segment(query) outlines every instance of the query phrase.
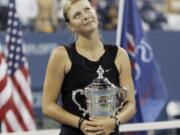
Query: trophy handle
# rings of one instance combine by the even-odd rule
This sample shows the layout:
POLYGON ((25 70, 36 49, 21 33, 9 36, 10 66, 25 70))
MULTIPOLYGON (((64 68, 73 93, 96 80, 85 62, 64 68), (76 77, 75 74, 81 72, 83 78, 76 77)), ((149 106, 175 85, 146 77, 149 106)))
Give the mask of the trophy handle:
POLYGON ((76 98, 76 94, 79 93, 82 95, 86 95, 84 94, 84 90, 82 89, 78 89, 72 92, 72 99, 77 106, 78 106, 79 110, 83 112, 83 114, 82 114, 84 117, 89 113, 87 109, 86 111, 83 107, 82 109, 81 105, 77 102, 76 98))
POLYGON ((122 100, 119 106, 116 108, 115 112, 116 114, 120 111, 119 110, 123 108, 123 106, 127 101, 128 89, 125 87, 120 87, 120 93, 118 95, 121 100, 122 100))

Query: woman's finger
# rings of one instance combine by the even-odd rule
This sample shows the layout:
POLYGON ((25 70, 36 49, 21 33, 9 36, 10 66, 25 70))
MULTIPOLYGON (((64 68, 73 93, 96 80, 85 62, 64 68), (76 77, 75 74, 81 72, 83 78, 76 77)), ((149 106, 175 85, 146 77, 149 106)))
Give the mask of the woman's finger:
POLYGON ((84 123, 85 125, 89 126, 98 127, 102 127, 99 122, 96 122, 88 121, 84 123))
POLYGON ((93 134, 95 135, 105 135, 105 132, 103 131, 98 131, 93 134))
POLYGON ((104 131, 103 127, 97 127, 91 126, 87 126, 85 129, 86 132, 95 132, 104 131))

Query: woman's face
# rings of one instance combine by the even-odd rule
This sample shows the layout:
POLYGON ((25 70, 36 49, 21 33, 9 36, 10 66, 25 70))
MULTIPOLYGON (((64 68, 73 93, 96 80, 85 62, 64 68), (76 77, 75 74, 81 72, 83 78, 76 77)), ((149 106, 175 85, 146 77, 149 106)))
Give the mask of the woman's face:
POLYGON ((72 5, 71 10, 70 8, 68 16, 69 18, 69 26, 72 31, 78 34, 86 34, 92 32, 97 29, 98 25, 97 16, 95 11, 87 1, 80 1, 72 5))

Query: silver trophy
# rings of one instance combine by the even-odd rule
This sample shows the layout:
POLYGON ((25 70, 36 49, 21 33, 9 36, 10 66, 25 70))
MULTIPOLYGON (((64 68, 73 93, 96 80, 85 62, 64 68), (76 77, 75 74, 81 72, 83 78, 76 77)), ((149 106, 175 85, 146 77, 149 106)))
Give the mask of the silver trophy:
POLYGON ((117 87, 113 84, 106 78, 103 77, 104 70, 103 69, 100 65, 97 71, 98 75, 98 77, 92 81, 93 82, 83 89, 78 89, 72 92, 72 98, 75 104, 78 106, 79 110, 83 112, 83 116, 89 115, 94 117, 103 116, 111 116, 116 114, 122 108, 124 104, 127 100, 127 89, 124 87, 117 87), (81 107, 81 105, 77 102, 76 97, 76 96, 79 92, 81 95, 85 95, 86 99, 86 103, 87 109, 81 107))

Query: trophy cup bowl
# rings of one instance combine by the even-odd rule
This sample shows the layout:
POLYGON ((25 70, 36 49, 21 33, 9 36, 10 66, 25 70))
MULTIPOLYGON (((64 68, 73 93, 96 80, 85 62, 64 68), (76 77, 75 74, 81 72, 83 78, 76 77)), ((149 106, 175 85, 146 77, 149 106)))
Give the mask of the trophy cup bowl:
POLYGON ((124 104, 127 100, 127 88, 125 87, 117 87, 113 84, 106 78, 103 77, 104 70, 103 70, 101 66, 100 65, 97 71, 98 75, 99 75, 98 78, 94 79, 91 84, 90 84, 86 87, 83 89, 78 89, 73 91, 72 96, 73 102, 78 106, 79 110, 83 112, 83 114, 81 114, 85 117, 87 115, 94 117, 109 116, 111 116, 117 113, 122 108, 124 104), (86 99, 86 109, 81 107, 81 106, 76 99, 76 96, 79 92, 81 95, 85 95, 86 99))

